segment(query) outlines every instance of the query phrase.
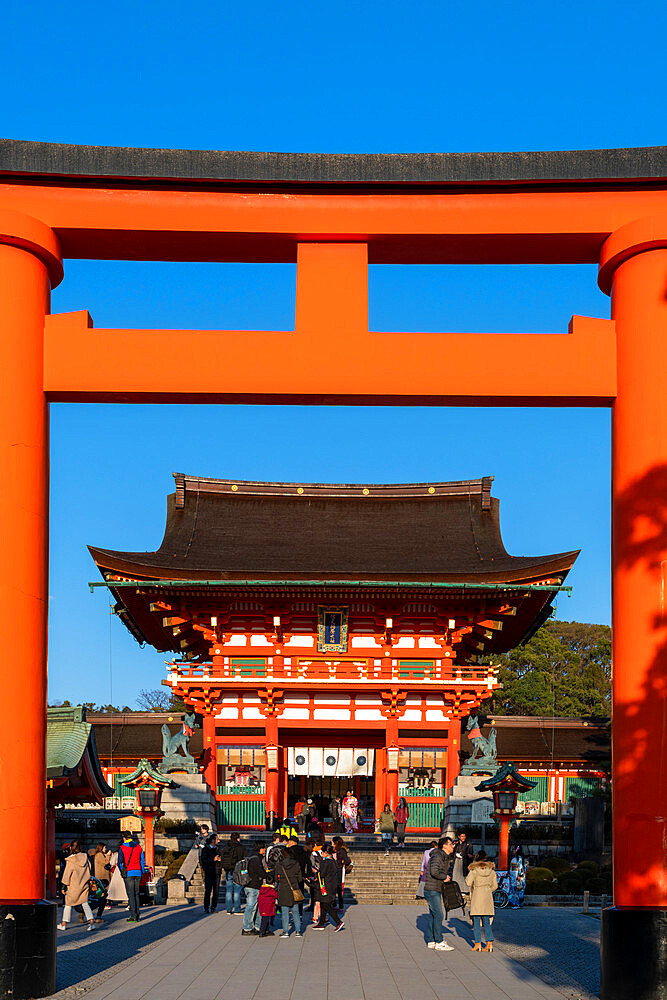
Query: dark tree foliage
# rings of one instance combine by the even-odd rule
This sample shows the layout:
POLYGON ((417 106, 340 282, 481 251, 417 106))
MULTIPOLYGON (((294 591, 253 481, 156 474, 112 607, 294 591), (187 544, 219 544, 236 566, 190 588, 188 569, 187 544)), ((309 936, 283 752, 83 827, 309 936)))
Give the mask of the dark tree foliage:
POLYGON ((539 629, 528 643, 498 657, 486 658, 486 662, 500 663, 499 680, 503 686, 484 707, 489 714, 506 715, 573 717, 609 717, 611 709, 611 630, 609 626, 572 622, 551 621, 539 629))
POLYGON ((183 701, 171 691, 162 688, 158 689, 142 689, 137 699, 137 703, 140 711, 156 712, 175 711, 182 711, 186 709, 183 701))

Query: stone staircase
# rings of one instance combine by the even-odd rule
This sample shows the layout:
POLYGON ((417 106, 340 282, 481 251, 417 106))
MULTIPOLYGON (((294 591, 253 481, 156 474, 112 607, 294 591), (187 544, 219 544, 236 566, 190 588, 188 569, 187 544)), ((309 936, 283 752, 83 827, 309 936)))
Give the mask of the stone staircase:
MULTIPOLYGON (((200 865, 197 866, 186 890, 186 898, 191 903, 202 905, 204 898, 204 881, 203 872, 200 865)), ((224 879, 221 880, 224 894, 224 879)))
POLYGON ((415 898, 420 868, 421 857, 426 845, 415 847, 411 845, 404 850, 392 850, 388 857, 384 857, 384 851, 374 845, 364 849, 354 848, 349 852, 354 863, 353 870, 346 875, 344 898, 345 904, 419 904, 424 902, 415 898))
MULTIPOLYGON (((384 851, 374 838, 366 840, 347 838, 346 842, 354 865, 352 871, 346 875, 344 898, 345 905, 364 904, 416 904, 424 902, 415 898, 422 854, 427 843, 409 843, 404 850, 392 849, 388 857, 384 857, 384 851)), ((198 865, 187 888, 186 897, 190 902, 201 905, 204 897, 204 883, 202 870, 198 865)), ((224 894, 224 879, 220 887, 224 894)))

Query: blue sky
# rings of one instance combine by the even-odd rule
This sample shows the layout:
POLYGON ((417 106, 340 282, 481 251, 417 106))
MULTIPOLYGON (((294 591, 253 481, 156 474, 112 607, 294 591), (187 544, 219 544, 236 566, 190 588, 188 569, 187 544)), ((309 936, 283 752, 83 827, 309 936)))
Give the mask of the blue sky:
MULTIPOLYGON (((342 152, 522 150, 657 145, 665 142, 664 53, 667 18, 665 4, 562 3, 555 7, 499 3, 233 4, 153 2, 93 5, 74 0, 67 4, 25 1, 3 11, 1 136, 45 141, 151 147, 342 152)), ((518 555, 583 548, 570 581, 575 595, 559 599, 559 618, 609 622, 609 413, 595 410, 491 410, 400 408, 127 407, 52 406, 50 697, 133 703, 139 688, 156 686, 163 674, 163 657, 139 648, 110 614, 102 592, 89 596, 86 583, 96 575, 85 544, 132 549, 153 549, 160 541, 172 470, 240 478, 334 481, 441 480, 494 474, 507 550, 518 555)), ((293 326, 294 268, 284 265, 217 265, 66 261, 65 281, 53 296, 53 311, 88 308, 98 326, 280 328, 293 326)), ((371 267, 370 314, 372 329, 563 332, 572 313, 609 316, 609 301, 597 290, 595 267, 371 267)))

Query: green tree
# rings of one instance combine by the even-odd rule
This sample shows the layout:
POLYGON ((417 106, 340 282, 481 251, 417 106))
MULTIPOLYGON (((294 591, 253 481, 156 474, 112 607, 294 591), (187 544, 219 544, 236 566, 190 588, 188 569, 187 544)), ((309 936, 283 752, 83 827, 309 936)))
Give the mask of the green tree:
POLYGON ((485 659, 500 664, 499 679, 503 686, 492 698, 487 709, 491 714, 568 717, 609 717, 611 702, 611 629, 607 626, 574 622, 552 621, 540 628, 528 643, 500 656, 485 659))

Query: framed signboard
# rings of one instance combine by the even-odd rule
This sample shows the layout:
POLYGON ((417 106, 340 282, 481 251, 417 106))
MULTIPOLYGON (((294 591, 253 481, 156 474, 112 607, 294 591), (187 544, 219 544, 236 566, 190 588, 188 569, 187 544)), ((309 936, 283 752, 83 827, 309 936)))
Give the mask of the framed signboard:
POLYGON ((318 606, 318 652, 327 653, 331 652, 340 653, 347 653, 348 639, 348 608, 340 606, 318 606))

